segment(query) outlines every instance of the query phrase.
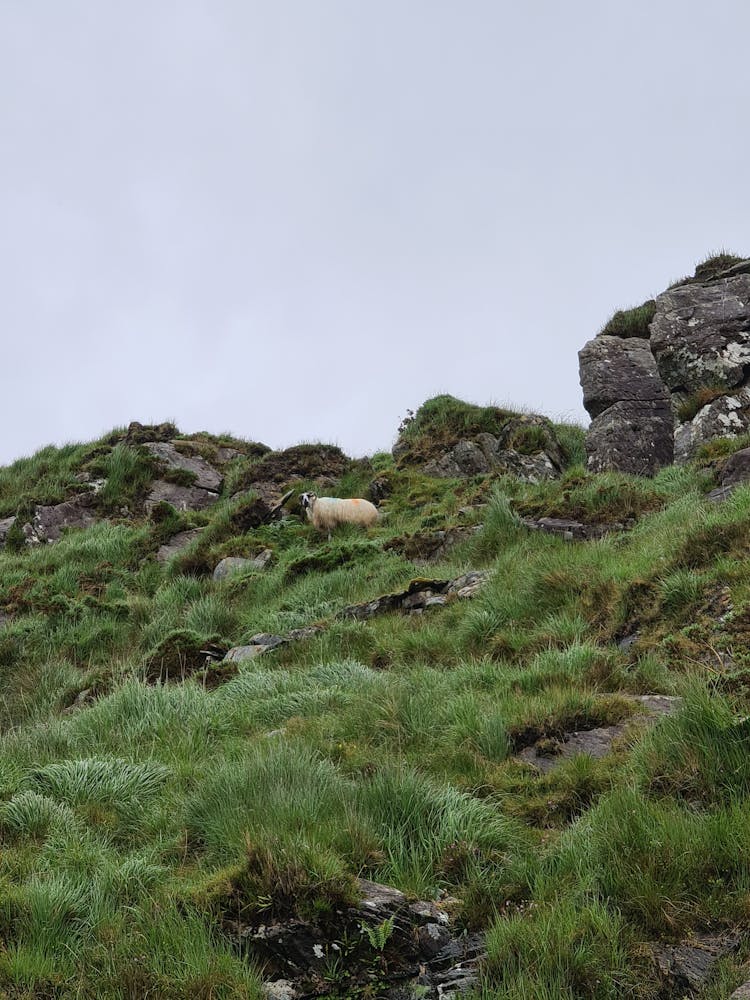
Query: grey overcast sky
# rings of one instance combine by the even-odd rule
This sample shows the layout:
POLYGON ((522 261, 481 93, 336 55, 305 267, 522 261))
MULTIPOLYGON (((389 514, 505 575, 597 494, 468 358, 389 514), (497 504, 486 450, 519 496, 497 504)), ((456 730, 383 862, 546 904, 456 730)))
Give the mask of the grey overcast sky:
POLYGON ((184 431, 226 430, 279 447, 305 440, 334 441, 355 456, 391 446, 400 416, 440 391, 478 402, 506 403, 584 422, 576 353, 616 308, 636 304, 690 270, 710 251, 723 247, 750 255, 750 58, 750 4, 743 0, 538 0, 132 0, 0 0, 0 364, 0 463, 49 443, 89 439, 127 422, 174 419, 184 431))

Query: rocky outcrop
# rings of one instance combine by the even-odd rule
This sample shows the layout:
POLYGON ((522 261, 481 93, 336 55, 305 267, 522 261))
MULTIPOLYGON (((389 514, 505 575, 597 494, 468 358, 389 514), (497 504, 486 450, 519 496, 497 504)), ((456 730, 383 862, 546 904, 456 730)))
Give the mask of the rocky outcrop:
POLYGON ((593 419, 586 440, 589 468, 593 471, 613 470, 650 475, 673 460, 680 463, 693 458, 701 445, 717 437, 733 437, 750 430, 750 259, 716 273, 710 268, 699 268, 694 279, 688 279, 656 297, 652 319, 643 329, 644 337, 625 338, 600 334, 579 352, 584 405, 593 419))
POLYGON ((531 530, 557 535, 568 541, 579 540, 598 540, 610 534, 623 531, 631 530, 635 523, 634 518, 621 522, 588 524, 570 519, 551 517, 542 517, 537 519, 527 518, 522 518, 522 524, 531 530))
POLYGON ((22 527, 28 544, 54 543, 60 539, 64 530, 74 528, 86 528, 95 523, 98 518, 92 507, 93 499, 92 494, 85 494, 60 504, 48 506, 37 506, 31 521, 22 527))
POLYGON ((208 491, 219 492, 223 481, 222 475, 206 461, 199 456, 186 454, 179 450, 176 442, 150 442, 143 445, 158 461, 165 469, 178 471, 184 474, 188 481, 184 485, 191 485, 208 491))
POLYGON ((153 484, 144 504, 145 510, 149 513, 158 503, 165 502, 169 504, 179 511, 195 511, 202 510, 215 504, 219 499, 218 493, 202 489, 196 486, 187 486, 179 485, 162 480, 156 480, 153 484))
POLYGON ((612 469, 640 475, 653 475, 659 468, 672 462, 674 453, 672 416, 669 395, 659 376, 655 360, 646 343, 638 338, 625 339, 603 336, 589 342, 579 353, 581 383, 584 391, 584 405, 593 418, 586 439, 589 470, 596 472, 612 469))
POLYGON ((425 610, 446 605, 450 600, 471 598, 476 594, 489 576, 489 571, 472 571, 453 580, 439 580, 419 579, 412 581, 404 591, 380 596, 374 600, 346 607, 339 613, 338 618, 352 618, 360 620, 367 620, 377 615, 391 611, 398 611, 421 614, 425 610))
POLYGON ((309 920, 294 914, 276 917, 264 915, 236 917, 243 907, 228 905, 223 927, 263 966, 267 978, 264 988, 266 997, 287 1000, 331 994, 330 968, 340 966, 346 974, 346 995, 376 996, 391 999, 419 996, 429 1000, 456 998, 477 986, 479 961, 483 957, 484 943, 481 935, 467 934, 454 925, 448 906, 428 899, 411 902, 403 893, 391 887, 359 879, 356 884, 361 898, 355 904, 338 906, 332 915, 309 920), (342 940, 346 942, 345 967, 342 963, 342 940))
POLYGON ((545 418, 534 415, 523 415, 509 422, 509 426, 498 436, 486 432, 477 434, 473 439, 463 439, 437 457, 430 460, 423 466, 425 474, 440 478, 464 478, 492 473, 508 474, 530 483, 535 483, 557 477, 563 464, 562 452, 556 441, 551 423, 545 418), (527 443, 523 452, 510 445, 518 439, 522 440, 525 433, 527 443), (538 438, 538 448, 532 444, 533 437, 538 438))

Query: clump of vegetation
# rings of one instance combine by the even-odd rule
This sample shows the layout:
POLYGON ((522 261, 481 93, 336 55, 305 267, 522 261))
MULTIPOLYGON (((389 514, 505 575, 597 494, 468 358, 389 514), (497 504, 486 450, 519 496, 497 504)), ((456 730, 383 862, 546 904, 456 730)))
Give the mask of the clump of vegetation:
POLYGON ((394 451, 401 467, 422 463, 439 456, 463 439, 472 439, 483 433, 488 433, 499 439, 503 447, 527 455, 546 451, 563 464, 569 464, 583 455, 582 430, 572 425, 556 425, 546 418, 493 406, 479 406, 459 400, 449 395, 441 395, 426 401, 414 414, 410 411, 400 428, 400 436, 394 451))
POLYGON ((656 310, 655 300, 650 299, 640 305, 626 310, 617 310, 599 332, 598 336, 611 336, 623 338, 641 338, 648 339, 650 335, 650 325, 654 318, 656 310))
POLYGON ((726 386, 705 386, 686 397, 679 405, 676 412, 677 418, 680 423, 692 420, 702 408, 728 392, 726 386))

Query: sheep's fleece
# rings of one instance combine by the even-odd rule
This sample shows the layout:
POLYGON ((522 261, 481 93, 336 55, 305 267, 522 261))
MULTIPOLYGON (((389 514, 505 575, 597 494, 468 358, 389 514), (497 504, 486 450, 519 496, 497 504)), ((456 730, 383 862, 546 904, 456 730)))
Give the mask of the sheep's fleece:
POLYGON ((313 493, 303 493, 301 497, 301 503, 309 521, 313 524, 316 529, 329 532, 340 525, 353 524, 363 527, 369 527, 378 521, 379 512, 373 504, 363 498, 350 498, 346 499, 329 497, 318 497, 313 493))

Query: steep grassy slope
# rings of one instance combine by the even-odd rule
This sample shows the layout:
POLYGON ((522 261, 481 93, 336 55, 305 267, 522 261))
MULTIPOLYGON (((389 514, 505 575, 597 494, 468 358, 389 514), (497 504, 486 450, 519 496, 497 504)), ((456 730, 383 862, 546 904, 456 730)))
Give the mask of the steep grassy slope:
MULTIPOLYGON (((342 528, 329 543, 296 516, 247 530, 250 495, 230 496, 260 462, 281 470, 257 445, 201 438, 207 456, 220 445, 233 448, 222 499, 208 511, 185 515, 160 505, 147 518, 139 505, 153 469, 143 452, 116 433, 94 445, 52 449, 0 472, 2 515, 71 496, 83 470, 107 477, 98 524, 42 548, 8 544, 0 555, 0 789, 0 986, 8 997, 261 997, 262 972, 232 929, 231 910, 324 915, 356 895, 355 876, 362 875, 425 899, 449 893, 464 927, 488 931, 481 995, 485 998, 652 998, 663 994, 645 944, 726 928, 744 932, 750 898, 750 734, 747 722, 750 616, 750 488, 740 488, 721 506, 706 501, 711 473, 699 467, 667 470, 651 481, 568 468, 561 480, 536 486, 491 476, 459 481, 433 479, 385 454, 349 466, 330 493, 362 496, 373 478, 387 484, 386 517, 365 536, 342 528), (636 721, 605 758, 573 757, 545 775, 515 756, 524 748, 569 732, 620 723, 639 714, 630 694, 681 694, 682 708, 647 731, 636 721), (492 573, 478 596, 414 615, 391 613, 363 621, 338 617, 345 606, 405 587, 417 575, 448 580, 477 567, 492 573), (203 649, 224 650, 260 632, 281 633, 314 623, 324 626, 317 634, 231 668, 204 666, 203 649), (594 542, 574 543, 525 528, 519 515, 546 515, 606 523, 635 519, 635 528, 594 542), (415 566, 404 554, 415 534, 467 524, 479 527, 434 567, 415 566), (271 548, 271 566, 215 583, 210 572, 222 556, 252 554, 271 548), (164 566, 153 556, 176 531, 202 525, 198 540, 164 566), (636 634, 637 643, 620 650, 618 640, 636 634)), ((719 966, 703 996, 721 997, 741 979, 742 950, 719 966)), ((330 965, 330 995, 351 996, 338 967, 330 965)), ((315 482, 290 476, 280 485, 304 488, 315 482)), ((581 453, 567 427, 569 459, 581 453)))

